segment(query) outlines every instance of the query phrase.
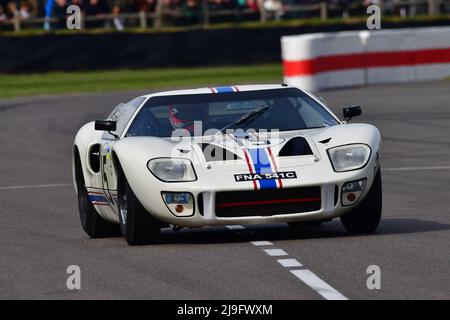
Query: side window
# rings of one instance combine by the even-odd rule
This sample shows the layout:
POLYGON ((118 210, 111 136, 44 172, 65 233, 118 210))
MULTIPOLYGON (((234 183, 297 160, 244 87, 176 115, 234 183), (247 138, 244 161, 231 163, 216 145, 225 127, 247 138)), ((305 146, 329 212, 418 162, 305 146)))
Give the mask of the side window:
POLYGON ((128 103, 131 107, 136 109, 141 105, 144 100, 146 100, 146 98, 144 97, 139 97, 132 100, 132 101, 128 103))
POLYGON ((300 116, 303 118, 305 123, 307 127, 320 127, 324 125, 323 117, 313 108, 309 105, 304 102, 303 102, 299 109, 300 116))
MULTIPOLYGON (((113 132, 115 135, 120 136, 127 125, 131 118, 139 107, 146 99, 145 97, 138 97, 129 102, 125 104, 120 104, 114 108, 113 113, 112 111, 108 118, 109 119, 117 121, 117 128, 115 132, 113 132)), ((113 136, 107 132, 103 136, 104 139, 113 139, 113 136)))
POLYGON ((308 128, 320 127, 334 125, 336 124, 336 120, 324 109, 313 100, 307 99, 302 99, 298 98, 294 103, 295 107, 297 108, 300 115, 303 120, 308 128))
POLYGON ((121 103, 115 107, 112 112, 108 115, 107 119, 112 120, 113 120, 117 119, 119 115, 123 110, 126 106, 126 104, 125 103, 121 103))

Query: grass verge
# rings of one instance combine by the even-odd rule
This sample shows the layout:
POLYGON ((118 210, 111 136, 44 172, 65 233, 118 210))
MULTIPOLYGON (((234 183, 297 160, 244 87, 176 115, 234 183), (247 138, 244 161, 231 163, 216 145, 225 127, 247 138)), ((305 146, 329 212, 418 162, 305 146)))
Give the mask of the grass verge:
POLYGON ((0 74, 0 98, 7 98, 20 96, 75 93, 102 92, 121 90, 178 88, 183 87, 202 86, 270 82, 280 83, 282 78, 281 64, 268 64, 270 65, 246 66, 218 67, 161 69, 127 70, 80 72, 54 72, 42 74, 0 74))

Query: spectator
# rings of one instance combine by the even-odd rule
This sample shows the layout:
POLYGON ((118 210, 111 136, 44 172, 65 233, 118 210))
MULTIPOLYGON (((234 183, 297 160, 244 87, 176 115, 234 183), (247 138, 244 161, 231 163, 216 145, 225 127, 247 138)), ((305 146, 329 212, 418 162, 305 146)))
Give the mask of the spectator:
POLYGON ((20 2, 20 10, 19 8, 20 19, 25 20, 30 18, 30 6, 28 2, 29 1, 24 0, 20 2))
POLYGON ((34 17, 38 16, 39 12, 39 2, 43 2, 40 0, 26 0, 26 1, 28 5, 28 9, 30 16, 30 17, 34 17))
POLYGON ((82 10, 84 7, 84 1, 82 0, 72 0, 71 3, 71 5, 75 5, 81 8, 82 10))
POLYGON ((123 31, 125 22, 124 19, 119 16, 120 14, 120 6, 117 4, 116 3, 113 7, 113 9, 112 13, 114 18, 113 17, 113 22, 114 26, 117 31, 123 31))
POLYGON ((57 20, 56 26, 60 29, 66 28, 67 6, 68 8, 67 0, 55 0, 55 5, 53 9, 53 15, 57 20))
MULTIPOLYGON (((110 10, 106 0, 89 0, 85 7, 85 12, 86 16, 103 16, 111 12, 110 11, 110 10)), ((105 26, 105 21, 98 20, 96 21, 86 21, 86 27, 91 28, 100 28, 105 26)))
POLYGON ((136 16, 128 18, 123 18, 121 13, 138 12, 152 13, 158 10, 158 17, 169 25, 181 25, 201 23, 204 1, 208 1, 212 22, 221 21, 255 19, 259 13, 261 5, 265 10, 267 18, 283 19, 317 17, 319 10, 311 11, 291 10, 291 7, 298 5, 316 4, 323 1, 327 3, 330 17, 341 15, 345 18, 350 15, 365 15, 367 6, 375 4, 382 5, 383 14, 405 16, 415 14, 418 7, 406 2, 399 4, 393 0, 263 0, 0 0, 0 23, 10 23, 16 15, 22 20, 28 19, 35 16, 45 17, 44 30, 50 30, 52 18, 59 21, 54 25, 61 28, 65 26, 67 6, 72 4, 79 6, 86 16, 85 23, 86 28, 110 26, 120 31, 124 29, 125 22, 130 25, 137 25, 139 20, 136 16), (223 9, 229 11, 215 16, 213 12, 223 9), (96 15, 98 18, 88 18, 96 15))
POLYGON ((184 1, 181 8, 182 8, 182 12, 185 17, 189 19, 194 17, 198 14, 200 7, 199 2, 196 0, 188 0, 184 1))
POLYGON ((7 17, 2 6, 0 4, 0 24, 1 24, 7 21, 7 17))
POLYGON ((350 7, 351 1, 349 0, 341 0, 340 3, 340 4, 342 8, 342 18, 345 19, 349 18, 350 14, 350 7))
POLYGON ((156 0, 139 0, 137 1, 136 2, 136 11, 141 12, 154 12, 156 7, 156 0))
POLYGON ((265 0, 263 4, 264 8, 268 14, 269 16, 273 16, 274 18, 278 20, 283 14, 283 6, 281 0, 265 0))
POLYGON ((247 0, 246 2, 248 7, 252 10, 252 11, 257 12, 259 11, 258 0, 247 0))
POLYGON ((246 1, 244 0, 238 0, 236 1, 237 5, 237 6, 241 7, 245 7, 246 5, 246 1))
POLYGON ((45 15, 44 30, 48 31, 51 30, 51 25, 50 20, 52 16, 53 12, 53 9, 55 4, 54 0, 47 0, 45 3, 44 12, 45 10, 45 15))
POLYGON ((110 11, 107 2, 104 0, 89 0, 88 4, 86 5, 85 10, 86 15, 90 16, 97 15, 101 15, 108 14, 110 11))
POLYGON ((201 15, 199 14, 201 9, 200 5, 198 0, 183 0, 183 2, 179 5, 179 9, 175 9, 174 11, 176 11, 181 10, 179 11, 183 17, 180 19, 177 21, 182 23, 180 24, 195 24, 200 22, 201 15))
POLYGON ((15 2, 10 2, 7 4, 6 11, 6 15, 8 19, 12 20, 15 16, 19 14, 17 7, 15 2))

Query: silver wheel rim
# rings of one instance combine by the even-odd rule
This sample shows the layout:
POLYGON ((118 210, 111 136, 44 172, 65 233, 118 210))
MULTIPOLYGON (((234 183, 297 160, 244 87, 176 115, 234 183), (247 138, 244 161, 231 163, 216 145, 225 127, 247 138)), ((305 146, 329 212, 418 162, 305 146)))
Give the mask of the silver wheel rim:
POLYGON ((122 219, 122 223, 125 224, 126 224, 127 218, 127 195, 125 194, 121 196, 120 210, 120 214, 122 219))

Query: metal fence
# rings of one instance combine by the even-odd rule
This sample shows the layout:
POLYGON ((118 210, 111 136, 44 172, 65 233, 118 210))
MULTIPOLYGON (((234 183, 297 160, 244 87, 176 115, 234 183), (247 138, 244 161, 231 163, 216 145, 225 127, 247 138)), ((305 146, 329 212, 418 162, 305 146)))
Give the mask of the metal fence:
MULTIPOLYGON (((279 11, 265 9, 264 0, 258 0, 258 11, 249 8, 231 9, 211 9, 209 0, 202 0, 201 6, 195 16, 196 24, 206 27, 214 23, 215 17, 220 17, 230 21, 242 21, 255 20, 263 23, 269 20, 283 20, 292 17, 299 17, 318 18, 325 20, 339 12, 341 16, 345 18, 350 16, 350 12, 357 7, 361 8, 361 2, 353 2, 349 5, 344 7, 336 3, 329 3, 325 1, 319 1, 315 3, 298 5, 283 5, 279 11)), ((81 29, 89 29, 89 24, 94 22, 103 28, 118 29, 115 22, 120 21, 123 26, 144 29, 153 28, 157 29, 173 25, 173 20, 184 18, 182 10, 164 8, 162 0, 158 0, 155 11, 151 13, 142 11, 133 13, 107 14, 92 16, 81 15, 81 29)), ((426 14, 433 15, 450 13, 450 0, 386 0, 378 2, 384 13, 391 16, 414 16, 418 14, 426 14)), ((13 18, 7 22, 3 22, 3 26, 8 26, 11 30, 18 31, 22 29, 41 28, 45 24, 55 25, 62 22, 56 18, 33 17, 26 19, 22 19, 17 11, 13 18)))

